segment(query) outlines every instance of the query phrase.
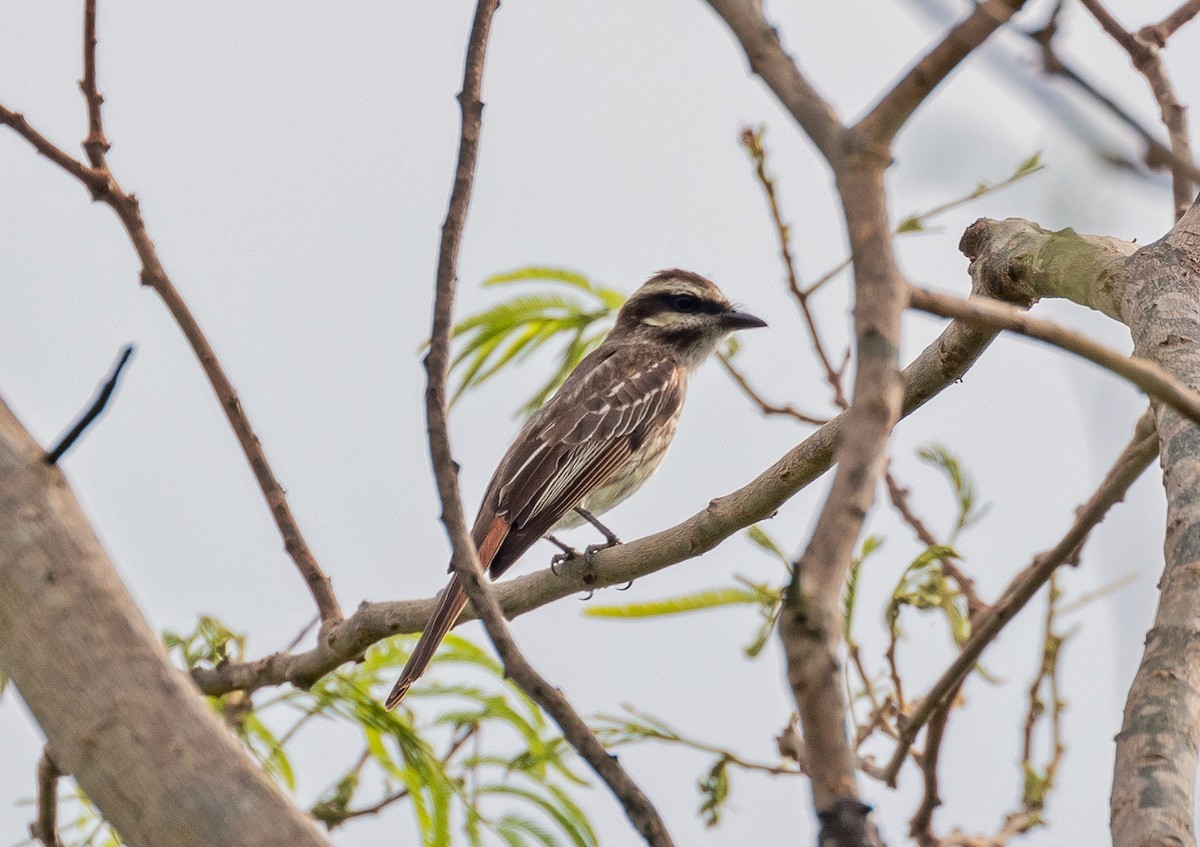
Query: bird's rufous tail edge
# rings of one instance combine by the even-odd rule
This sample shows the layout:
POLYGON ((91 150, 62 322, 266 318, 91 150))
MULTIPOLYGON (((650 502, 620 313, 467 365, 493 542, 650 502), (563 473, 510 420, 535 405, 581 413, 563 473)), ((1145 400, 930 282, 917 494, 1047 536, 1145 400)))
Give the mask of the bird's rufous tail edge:
POLYGON ((413 683, 422 676, 442 641, 456 622, 467 602, 467 596, 456 574, 451 580, 401 673, 399 678, 385 702, 385 706, 389 711, 399 704, 413 683))

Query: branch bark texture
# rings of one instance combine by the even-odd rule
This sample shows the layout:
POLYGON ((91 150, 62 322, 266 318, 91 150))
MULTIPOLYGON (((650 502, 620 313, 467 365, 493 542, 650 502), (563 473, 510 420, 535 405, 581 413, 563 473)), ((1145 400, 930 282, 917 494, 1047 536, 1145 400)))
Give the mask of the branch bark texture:
POLYGON ((312 822, 270 784, 180 672, 171 666, 160 642, 140 614, 90 528, 59 468, 42 461, 43 452, 0 400, 0 663, 47 736, 56 768, 73 776, 129 844, 135 847, 204 847, 235 843, 243 847, 328 845, 312 822))
MULTIPOLYGON (((1111 811, 1112 840, 1117 847, 1169 844, 1193 846, 1194 787, 1200 731, 1200 568, 1200 430, 1169 405, 1154 403, 1168 508, 1159 608, 1127 700, 1122 728, 1117 740, 1111 811)), ((983 262, 989 273, 1006 274, 1027 286, 1034 296, 1062 296, 1105 312, 1130 327, 1135 355, 1153 362, 1195 391, 1200 382, 1200 204, 1194 204, 1162 239, 1139 249, 1109 239, 1084 238, 1068 230, 1052 233, 1023 220, 979 221, 968 231, 974 250, 974 267, 983 262), (1069 253, 1078 263, 1063 261, 1069 253)))

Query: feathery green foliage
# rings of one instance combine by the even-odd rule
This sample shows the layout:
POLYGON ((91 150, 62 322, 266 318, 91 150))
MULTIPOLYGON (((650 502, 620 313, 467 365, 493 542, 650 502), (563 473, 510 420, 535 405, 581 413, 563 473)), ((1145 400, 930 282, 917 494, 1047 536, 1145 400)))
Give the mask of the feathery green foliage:
POLYGON ((602 341, 625 297, 621 292, 595 283, 582 274, 561 268, 538 266, 527 266, 505 273, 493 275, 484 281, 485 286, 539 283, 550 287, 541 293, 519 294, 458 322, 453 329, 453 338, 459 347, 451 366, 459 376, 453 399, 457 400, 464 392, 485 382, 507 365, 522 361, 552 342, 560 342, 558 362, 549 379, 541 384, 519 411, 526 415, 536 411, 561 384, 578 363, 602 341))

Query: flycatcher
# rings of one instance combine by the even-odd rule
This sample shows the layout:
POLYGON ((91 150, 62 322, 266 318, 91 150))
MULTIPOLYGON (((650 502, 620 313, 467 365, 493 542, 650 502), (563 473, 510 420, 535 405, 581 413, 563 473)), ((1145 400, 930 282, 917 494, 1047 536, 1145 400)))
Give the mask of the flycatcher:
MULTIPOLYGON (((576 527, 625 500, 657 470, 675 434, 690 374, 733 331, 767 326, 761 319, 736 309, 712 282, 692 272, 674 269, 656 273, 624 303, 606 339, 574 369, 554 396, 526 422, 498 465, 486 491, 472 533, 481 563, 492 579, 498 578, 540 538, 558 529, 576 527)), ((456 573, 450 581, 385 704, 393 709, 425 670, 442 640, 457 620, 468 599, 456 573)))

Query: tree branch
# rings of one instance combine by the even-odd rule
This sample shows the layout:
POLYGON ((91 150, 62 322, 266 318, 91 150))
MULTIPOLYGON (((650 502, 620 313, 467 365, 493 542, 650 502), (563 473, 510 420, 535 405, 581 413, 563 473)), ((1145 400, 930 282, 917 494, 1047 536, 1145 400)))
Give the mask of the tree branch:
POLYGON ((104 156, 109 146, 103 131, 101 113, 102 98, 97 89, 95 59, 96 41, 95 0, 87 0, 85 8, 84 43, 84 76, 80 83, 87 103, 89 118, 89 134, 83 145, 93 166, 89 168, 72 158, 31 127, 23 116, 0 105, 0 123, 11 127, 37 150, 85 185, 97 201, 104 202, 117 214, 141 263, 140 281, 157 292, 183 333, 205 373, 236 436, 272 514, 287 551, 307 585, 326 628, 344 617, 330 583, 305 541, 283 491, 229 379, 194 316, 166 273, 146 228, 136 196, 121 189, 104 156))
MULTIPOLYGON (((1099 0, 1082 0, 1083 4, 1104 29, 1128 54, 1134 66, 1147 80, 1160 110, 1161 119, 1167 130, 1171 152, 1179 160, 1194 167, 1185 108, 1178 101, 1158 50, 1165 45, 1166 37, 1162 28, 1148 28, 1135 34, 1126 31, 1099 0)), ((1181 218, 1193 201, 1193 181, 1185 168, 1171 167, 1175 218, 1181 218)))
POLYGON ((44 461, 49 464, 55 464, 73 445, 93 421, 102 413, 116 388, 121 373, 135 349, 131 343, 125 347, 111 371, 109 377, 99 390, 91 405, 54 447, 45 454, 44 461))
POLYGON ((760 3, 755 0, 707 0, 708 4, 730 27, 746 54, 752 71, 763 80, 827 159, 839 158, 844 152, 842 148, 844 128, 833 109, 807 80, 783 48, 777 32, 762 16, 760 3))
POLYGON ((311 819, 294 807, 265 777, 183 675, 171 665, 160 640, 141 615, 93 533, 58 466, 44 463, 43 452, 0 400, 0 666, 9 675, 46 736, 58 770, 71 774, 131 847, 207 847, 228 843, 233 832, 239 847, 318 847, 326 844, 311 819))
POLYGON ((465 521, 449 439, 446 397, 457 261, 472 186, 482 122, 482 76, 490 23, 500 0, 480 0, 477 6, 467 50, 463 88, 458 98, 462 112, 462 129, 453 190, 442 234, 430 346, 425 362, 427 374, 426 407, 430 451, 442 506, 442 518, 454 550, 453 562, 459 578, 504 664, 505 672, 558 723, 565 738, 611 790, 633 825, 651 847, 670 847, 673 843, 652 803, 590 730, 564 696, 537 673, 517 648, 500 609, 482 575, 482 567, 465 521))
POLYGON ((884 772, 885 781, 894 786, 896 776, 913 742, 923 726, 956 691, 976 664, 981 654, 1060 566, 1075 557, 1090 533, 1103 519, 1111 507, 1123 499, 1127 490, 1146 469, 1158 452, 1158 441, 1152 417, 1144 415, 1137 424, 1133 437, 1089 500, 1077 510, 1075 520, 1061 540, 1051 549, 1038 555, 1009 585, 998 600, 973 623, 971 636, 955 659, 934 684, 915 710, 902 724, 898 744, 884 772))
POLYGON ((57 787, 60 773, 46 748, 39 759, 36 772, 37 782, 37 813, 35 821, 30 826, 30 835, 45 847, 65 847, 58 833, 57 820, 57 787))
POLYGON ((966 300, 914 287, 910 287, 910 304, 914 308, 944 317, 963 319, 1014 332, 1046 343, 1075 354, 1096 364, 1127 380, 1155 400, 1165 403, 1200 425, 1200 394, 1192 390, 1153 362, 1135 357, 1127 357, 1084 336, 1052 322, 1031 317, 1011 306, 980 298, 966 300))
POLYGON ((932 92, 969 54, 1024 6, 1025 0, 987 0, 976 5, 971 13, 947 32, 942 41, 914 65, 860 122, 854 129, 881 145, 889 145, 899 130, 932 92))

